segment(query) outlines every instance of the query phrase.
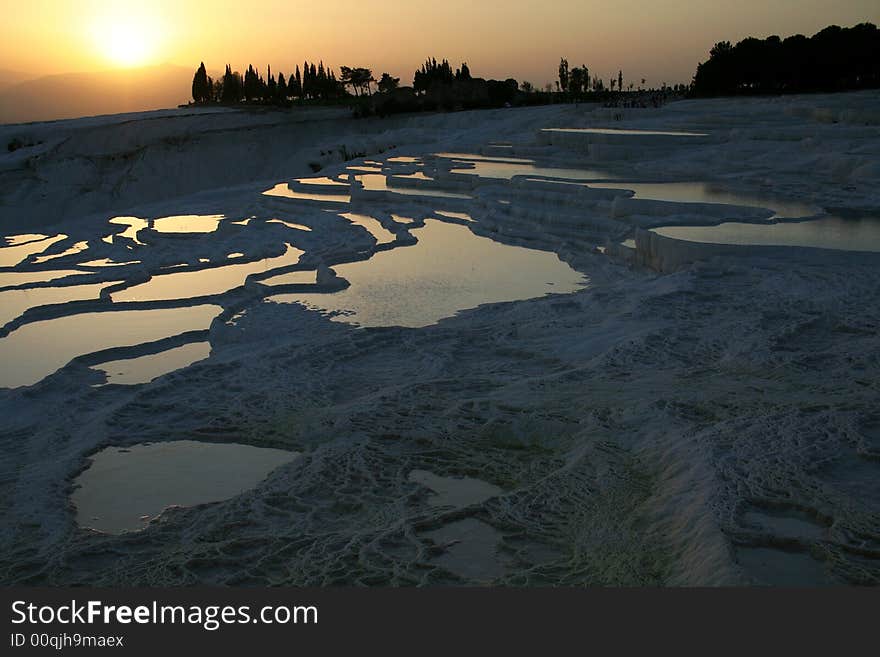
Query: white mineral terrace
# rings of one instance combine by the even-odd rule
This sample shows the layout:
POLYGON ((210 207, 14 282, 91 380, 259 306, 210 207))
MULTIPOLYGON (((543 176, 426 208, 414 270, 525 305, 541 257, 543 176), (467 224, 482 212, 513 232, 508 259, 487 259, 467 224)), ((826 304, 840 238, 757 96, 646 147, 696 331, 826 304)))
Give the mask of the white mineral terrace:
POLYGON ((49 150, 27 169, 0 153, 4 197, 0 212, 0 408, 5 459, 0 487, 8 517, 0 533, 5 568, 29 582, 164 584, 171 573, 212 584, 827 584, 880 582, 880 389, 880 93, 675 103, 662 108, 609 110, 584 104, 362 120, 292 120, 243 114, 219 133, 192 137, 192 125, 175 116, 121 121, 27 126, 29 139, 77 128, 80 144, 103 144, 108 153, 82 158, 49 150), (111 167, 112 150, 144 154, 111 167))

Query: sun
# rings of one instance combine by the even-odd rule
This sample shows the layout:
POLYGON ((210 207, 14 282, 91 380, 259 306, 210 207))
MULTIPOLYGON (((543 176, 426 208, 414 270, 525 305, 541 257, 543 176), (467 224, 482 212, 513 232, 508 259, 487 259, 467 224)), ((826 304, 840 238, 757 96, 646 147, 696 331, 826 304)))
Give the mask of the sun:
POLYGON ((150 52, 146 36, 137 26, 126 24, 117 24, 111 26, 104 40, 102 48, 105 56, 116 64, 124 66, 132 66, 144 63, 148 60, 150 52))
POLYGON ((142 16, 124 15, 122 16, 104 16, 93 24, 93 39, 96 48, 106 60, 118 67, 131 67, 145 65, 155 57, 159 32, 150 17, 142 16))

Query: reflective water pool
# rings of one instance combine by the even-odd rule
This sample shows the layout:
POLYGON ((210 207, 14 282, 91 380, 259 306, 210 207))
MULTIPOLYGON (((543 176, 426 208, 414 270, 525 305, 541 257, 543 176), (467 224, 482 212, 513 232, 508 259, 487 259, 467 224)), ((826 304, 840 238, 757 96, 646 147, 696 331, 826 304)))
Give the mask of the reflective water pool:
POLYGON ((22 262, 30 256, 41 253, 53 244, 67 238, 65 234, 59 234, 52 237, 48 237, 40 235, 25 235, 13 236, 5 238, 7 246, 0 244, 0 267, 12 267, 22 262))
POLYGON ((41 264, 51 260, 68 256, 85 251, 88 247, 88 241, 81 241, 73 245, 67 249, 59 253, 39 256, 33 258, 34 264, 41 264))
POLYGON ((503 492, 499 487, 484 481, 467 477, 442 477, 428 471, 420 470, 414 470, 409 473, 408 479, 431 490, 433 494, 429 497, 429 504, 436 506, 464 507, 482 502, 503 492))
POLYGON ((305 200, 336 203, 350 203, 350 194, 344 194, 310 193, 296 191, 292 190, 287 183, 279 183, 270 189, 262 193, 267 196, 274 196, 299 200, 305 200))
POLYGON ((0 361, 4 365, 0 372, 0 387, 10 388, 35 384, 71 361, 74 357, 114 347, 132 346, 165 338, 189 331, 206 329, 222 309, 215 305, 202 305, 185 308, 86 313, 30 323, 18 328, 0 341, 0 361))
POLYGON ((106 374, 108 384, 133 385, 147 383, 162 375, 184 368, 194 363, 209 358, 211 347, 209 342, 194 342, 160 352, 135 358, 109 361, 93 367, 97 370, 102 371, 106 374))
POLYGON ((708 133, 704 133, 680 131, 645 130, 633 129, 596 128, 544 128, 543 132, 577 133, 588 134, 618 135, 641 136, 692 136, 697 137, 708 136, 708 133))
POLYGON ((77 522, 80 526, 114 534, 143 529, 147 522, 172 506, 192 506, 225 500, 255 487, 275 469, 297 458, 299 453, 284 450, 261 448, 239 444, 219 444, 182 440, 170 442, 141 444, 126 448, 108 447, 90 457, 91 465, 76 478, 71 499, 76 509, 77 522))
POLYGON ((137 217, 126 216, 115 217, 110 219, 108 223, 127 226, 126 230, 122 232, 109 235, 103 239, 109 243, 114 243, 115 238, 126 238, 131 240, 137 244, 144 245, 138 238, 137 235, 140 230, 148 227, 148 221, 137 217))
POLYGON ((65 303, 71 301, 98 299, 102 289, 120 283, 117 281, 88 285, 61 287, 48 287, 17 290, 11 290, 0 292, 0 327, 24 313, 27 309, 45 305, 65 303))
POLYGON ((473 234, 467 227, 427 219, 424 227, 412 229, 419 244, 377 253, 368 260, 335 266, 334 270, 352 284, 348 289, 330 294, 310 293, 271 296, 270 302, 301 303, 318 310, 345 313, 333 319, 365 326, 401 326, 418 327, 430 325, 461 310, 487 303, 528 299, 551 293, 571 293, 587 283, 584 276, 563 262, 553 253, 505 245, 473 234))
POLYGON ((463 154, 437 154, 442 156, 455 155, 451 172, 475 175, 486 178, 507 179, 523 175, 563 178, 574 180, 603 180, 613 178, 607 173, 599 170, 559 167, 548 167, 536 165, 533 160, 515 159, 493 159, 488 157, 463 154), (467 166, 455 165, 460 162, 467 166))
POLYGON ((813 247, 839 250, 880 252, 880 218, 868 218, 854 219, 831 216, 802 222, 781 222, 768 225, 730 222, 714 226, 671 226, 652 229, 659 234, 679 239, 705 243, 755 245, 771 245, 813 247))
POLYGON ((155 276, 145 283, 128 288, 112 294, 113 301, 145 301, 168 300, 221 294, 244 284, 247 277, 252 274, 266 272, 279 267, 296 264, 303 252, 287 243, 286 251, 283 255, 254 262, 228 265, 195 271, 164 274, 155 276))
POLYGON ((47 271, 23 272, 11 271, 13 272, 0 272, 0 288, 24 285, 41 282, 47 282, 56 280, 70 276, 87 275, 91 273, 78 270, 51 270, 47 271))
POLYGON ((388 185, 388 180, 386 176, 381 174, 366 174, 353 176, 364 184, 364 189, 372 191, 389 191, 397 194, 413 196, 425 196, 446 198, 467 199, 471 198, 469 195, 441 190, 427 187, 422 188, 402 187, 388 185))
POLYGON ((788 201, 729 191, 718 186, 702 182, 673 182, 667 183, 611 182, 603 183, 589 186, 596 188, 629 190, 634 192, 637 199, 669 201, 675 202, 725 204, 766 208, 773 211, 776 218, 798 218, 812 216, 822 212, 820 208, 795 201, 788 201))
POLYGON ((285 221, 277 218, 275 219, 271 219, 266 222, 270 224, 275 223, 280 224, 292 229, 310 232, 313 230, 309 227, 301 224, 285 221))
POLYGON ((178 215, 158 218, 153 221, 153 229, 162 233, 208 233, 216 231, 219 225, 220 221, 224 219, 224 215, 178 215))
POLYGON ((363 227, 375 238, 378 244, 383 244, 393 242, 396 238, 395 234, 383 227, 379 220, 371 216, 355 213, 347 213, 340 215, 353 224, 363 227))

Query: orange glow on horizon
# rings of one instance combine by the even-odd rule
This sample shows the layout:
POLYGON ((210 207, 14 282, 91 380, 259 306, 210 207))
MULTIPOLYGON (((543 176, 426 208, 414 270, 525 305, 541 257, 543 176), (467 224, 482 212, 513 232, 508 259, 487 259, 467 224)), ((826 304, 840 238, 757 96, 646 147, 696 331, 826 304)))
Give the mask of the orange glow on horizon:
POLYGON ((601 77, 608 78, 621 69, 628 80, 647 78, 649 84, 687 82, 716 41, 774 34, 811 34, 830 24, 849 25, 865 21, 880 23, 880 5, 874 0, 778 0, 742 0, 734 5, 720 5, 714 0, 670 0, 661 4, 642 0, 557 0, 552 3, 536 3, 532 0, 447 0, 442 4, 429 0, 373 0, 333 0, 327 3, 290 0, 254 0, 248 4, 232 0, 83 0, 73 3, 57 0, 32 0, 7 3, 0 29, 0 63, 10 72, 42 75, 169 63, 195 69, 202 60, 212 75, 222 71, 227 62, 241 72, 249 65, 290 73, 302 60, 323 61, 337 71, 340 65, 370 67, 377 76, 386 71, 410 85, 413 72, 426 57, 448 58, 454 67, 466 60, 475 76, 526 80, 539 87, 555 79, 560 56, 566 57, 573 66, 584 64, 601 77))

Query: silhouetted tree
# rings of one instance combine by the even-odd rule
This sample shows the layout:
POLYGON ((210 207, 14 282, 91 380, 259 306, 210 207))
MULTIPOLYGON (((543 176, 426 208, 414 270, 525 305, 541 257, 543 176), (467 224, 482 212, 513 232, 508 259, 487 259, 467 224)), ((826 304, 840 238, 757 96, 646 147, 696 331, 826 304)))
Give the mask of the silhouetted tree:
POLYGON ((260 84, 259 77, 252 65, 249 65, 244 77, 244 89, 243 89, 245 100, 249 102, 260 97, 260 84))
POLYGON ((296 98, 303 98, 302 79, 299 67, 298 65, 295 70, 295 74, 291 78, 289 84, 289 92, 291 97, 296 98))
POLYGON ((417 70, 414 75, 413 87, 416 92, 426 92, 431 86, 439 84, 442 85, 451 84, 455 78, 449 62, 444 59, 439 65, 436 59, 429 59, 423 64, 420 70, 417 70))
POLYGON ((558 72, 558 77, 559 87, 563 93, 567 93, 569 86, 569 64, 567 59, 561 57, 558 72))
POLYGON ((585 87, 584 72, 582 68, 576 67, 570 71, 568 84, 570 91, 574 94, 579 95, 583 93, 585 87))
POLYGON ((623 83, 622 70, 619 70, 617 83, 618 89, 621 93, 623 90, 623 83))
POLYGON ((378 91, 384 93, 390 92, 398 88, 400 80, 399 78, 392 77, 389 73, 385 72, 382 75, 377 85, 378 91))
POLYGON ((872 88, 880 86, 880 32, 872 23, 861 23, 849 29, 831 25, 809 38, 802 35, 790 36, 783 40, 774 35, 762 40, 750 37, 742 40, 734 46, 728 41, 718 42, 710 51, 709 59, 698 66, 691 89, 696 95, 710 95, 756 93, 778 93, 872 88))
POLYGON ((238 72, 233 72, 230 65, 227 64, 223 79, 221 100, 225 103, 235 103, 239 102, 242 96, 243 88, 243 84, 241 76, 238 72))
POLYGON ((354 68, 344 66, 340 68, 341 73, 339 81, 343 86, 351 86, 355 92, 355 96, 359 96, 363 94, 371 95, 371 91, 370 84, 375 81, 370 69, 359 67, 354 68))
POLYGON ((263 97, 265 101, 275 101, 277 94, 277 83, 274 77, 271 72, 271 66, 268 66, 267 79, 267 87, 265 93, 263 97))
POLYGON ((290 95, 287 81, 283 72, 279 72, 277 84, 277 89, 276 93, 278 101, 284 102, 290 95))
POLYGON ((207 102, 211 100, 212 92, 212 87, 206 72, 205 64, 202 62, 196 72, 193 79, 192 86, 192 97, 195 102, 207 102))

